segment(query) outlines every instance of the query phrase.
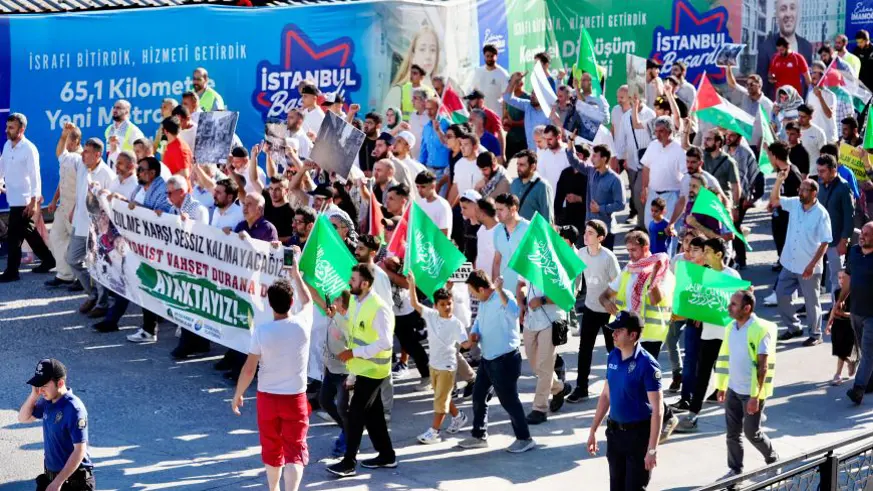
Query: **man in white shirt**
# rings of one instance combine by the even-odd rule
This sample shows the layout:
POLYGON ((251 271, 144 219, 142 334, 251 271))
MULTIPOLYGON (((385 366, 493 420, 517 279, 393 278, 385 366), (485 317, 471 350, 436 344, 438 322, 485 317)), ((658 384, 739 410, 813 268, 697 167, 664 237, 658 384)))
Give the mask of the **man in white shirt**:
POLYGON ((58 187, 48 207, 49 213, 54 215, 53 225, 49 233, 49 244, 56 262, 56 276, 44 284, 49 287, 69 286, 74 284, 75 280, 72 270, 66 262, 64 257, 72 235, 72 224, 69 217, 76 201, 76 162, 81 160, 81 130, 72 123, 66 123, 60 136, 56 150, 59 163, 59 182, 58 187))
POLYGON ((240 415, 239 408, 243 406, 244 394, 258 373, 257 414, 262 450, 262 459, 266 467, 269 489, 277 490, 284 473, 285 491, 297 491, 302 480, 304 467, 308 462, 307 434, 309 409, 306 396, 308 355, 311 339, 313 304, 309 291, 304 285, 296 261, 290 273, 294 286, 286 279, 278 280, 268 288, 267 296, 275 321, 257 326, 253 332, 248 356, 238 381, 232 404, 233 413, 240 415), (298 313, 288 316, 293 306, 298 313))
POLYGON ((104 138, 109 146, 107 160, 110 167, 114 167, 115 161, 119 153, 123 150, 133 150, 133 143, 138 139, 145 137, 142 131, 130 120, 131 106, 130 101, 121 99, 115 102, 112 111, 112 123, 106 128, 104 138))
MULTIPOLYGON (((624 134, 625 130, 623 122, 623 117, 630 112, 632 101, 630 97, 627 85, 623 85, 618 88, 616 93, 617 103, 612 109, 610 115, 610 129, 615 143, 613 160, 624 160, 624 149, 621 148, 622 152, 618 152, 624 141, 624 134)), ((612 168, 619 168, 613 163, 612 168)))
POLYGON ((303 130, 304 117, 299 109, 295 108, 288 111, 286 123, 288 131, 287 139, 297 141, 297 153, 300 159, 304 160, 308 158, 312 149, 313 143, 303 130))
POLYGON ((485 64, 476 68, 473 75, 472 89, 477 89, 483 93, 485 97, 485 106, 498 114, 502 114, 502 95, 509 81, 509 74, 507 70, 497 64, 498 50, 493 44, 485 44, 482 49, 485 64))
POLYGON ((643 225, 647 227, 651 219, 651 207, 649 203, 659 197, 663 198, 666 202, 665 216, 672 216, 674 208, 678 200, 681 180, 686 171, 686 154, 681 144, 673 139, 673 125, 669 117, 663 116, 657 118, 654 122, 656 140, 650 143, 641 160, 643 166, 642 173, 642 201, 645 217, 643 225))
POLYGON ((475 265, 475 269, 481 269, 485 271, 491 271, 493 267, 496 250, 494 240, 494 230, 499 223, 496 217, 496 210, 494 200, 488 197, 477 200, 477 220, 480 226, 477 232, 477 253, 475 265))
POLYGON ((411 152, 418 142, 414 134, 410 131, 401 131, 396 136, 388 157, 393 157, 395 165, 395 179, 399 182, 407 185, 408 188, 414 190, 415 186, 414 180, 419 173, 426 170, 426 167, 423 165, 412 156, 411 152))
MULTIPOLYGON (((641 151, 645 151, 652 139, 648 131, 648 122, 656 117, 654 110, 644 104, 643 100, 636 98, 632 101, 630 110, 624 114, 621 121, 622 127, 621 140, 616 139, 615 150, 619 160, 624 159, 624 167, 627 172, 630 192, 630 198, 629 205, 631 210, 629 220, 638 216, 638 223, 641 224, 644 216, 642 198, 642 166, 640 162, 641 151)), ((615 172, 620 172, 622 168, 614 168, 615 172)))
POLYGON ((809 156, 810 168, 817 161, 820 155, 820 150, 828 141, 826 134, 822 128, 813 123, 813 118, 815 111, 808 105, 805 104, 798 107, 798 119, 801 129, 801 143, 806 150, 809 156))
POLYGON ((473 189, 476 183, 483 179, 482 173, 477 164, 477 157, 480 152, 479 137, 472 133, 465 133, 460 136, 460 145, 462 157, 456 162, 454 170, 454 179, 448 195, 448 201, 451 206, 456 206, 461 196, 468 190, 473 189))
POLYGON ((425 171, 417 175, 415 179, 416 188, 420 197, 416 199, 416 202, 446 236, 451 238, 453 214, 449 202, 436 193, 436 176, 430 171, 425 171))
MULTIPOLYGON (((172 111, 171 116, 179 117, 180 127, 177 137, 188 145, 192 152, 195 148, 197 127, 197 123, 195 122, 187 108, 181 105, 177 105, 172 111)), ((164 138, 167 138, 165 134, 164 138)))
POLYGON ((303 115, 302 130, 307 135, 310 133, 317 135, 325 116, 324 111, 317 105, 317 98, 319 94, 319 89, 310 83, 301 84, 300 92, 302 103, 302 107, 299 112, 303 115))
MULTIPOLYGON (((415 144, 412 145, 410 152, 413 158, 418 159, 420 154, 422 133, 425 125, 433 119, 428 114, 426 107, 426 102, 428 98, 428 92, 424 89, 414 89, 412 93, 412 99, 414 110, 409 116, 408 126, 410 131, 415 138, 415 144)), ((404 121, 399 124, 404 126, 404 121)))
POLYGON ((8 254, 6 270, 0 276, 0 282, 10 282, 19 280, 19 268, 22 254, 21 249, 22 244, 25 239, 42 264, 32 271, 45 274, 55 267, 55 261, 50 250, 34 227, 34 219, 40 211, 39 204, 42 197, 38 149, 23 135, 27 125, 27 118, 21 113, 13 113, 8 116, 6 123, 6 142, 0 155, 0 180, 5 180, 5 190, 10 210, 7 238, 7 248, 8 254))
POLYGON ((547 125, 544 131, 545 149, 537 150, 537 171, 542 179, 550 185, 552 190, 556 189, 558 181, 563 170, 570 166, 566 153, 566 148, 561 139, 561 130, 553 125, 547 125))
POLYGON ((238 187, 233 179, 221 179, 215 183, 213 191, 213 196, 215 204, 215 210, 211 218, 210 225, 218 229, 233 228, 245 219, 241 207, 237 202, 238 192, 238 187))
POLYGON ((120 195, 126 199, 132 199, 132 194, 138 184, 136 176, 136 157, 131 151, 124 151, 120 152, 116 160, 115 171, 116 175, 109 187, 110 193, 120 195))
POLYGON ((697 95, 697 91, 695 87, 686 80, 687 66, 683 61, 675 61, 671 68, 671 75, 679 81, 679 85, 673 89, 677 98, 683 101, 686 105, 686 107, 690 108, 695 100, 697 95))
POLYGON ((88 270, 84 263, 87 250, 87 239, 91 224, 91 220, 86 205, 89 189, 92 185, 97 189, 109 189, 114 178, 112 170, 102 159, 103 149, 103 144, 98 138, 90 138, 84 145, 81 161, 77 162, 77 199, 72 213, 73 233, 66 254, 66 260, 73 270, 74 274, 84 288, 88 298, 79 308, 79 312, 95 318, 105 315, 108 305, 108 291, 100 285, 92 286, 88 270))
POLYGON ((806 103, 812 110, 812 123, 822 129, 828 143, 836 143, 840 136, 839 127, 839 123, 837 117, 837 99, 835 94, 829 89, 823 86, 818 86, 827 68, 822 61, 816 61, 811 64, 810 73, 813 85, 810 89, 806 99, 806 103))

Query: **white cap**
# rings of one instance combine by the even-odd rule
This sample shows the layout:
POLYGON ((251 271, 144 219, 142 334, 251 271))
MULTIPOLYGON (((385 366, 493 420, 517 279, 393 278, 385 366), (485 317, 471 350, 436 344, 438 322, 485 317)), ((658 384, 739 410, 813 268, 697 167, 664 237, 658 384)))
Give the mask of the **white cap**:
POLYGON ((405 140, 407 144, 411 147, 415 147, 416 140, 415 136, 409 131, 400 131, 396 136, 396 138, 401 138, 405 140))
POLYGON ((460 199, 469 201, 476 202, 481 199, 482 199, 482 195, 478 192, 473 189, 468 189, 461 195, 460 199))

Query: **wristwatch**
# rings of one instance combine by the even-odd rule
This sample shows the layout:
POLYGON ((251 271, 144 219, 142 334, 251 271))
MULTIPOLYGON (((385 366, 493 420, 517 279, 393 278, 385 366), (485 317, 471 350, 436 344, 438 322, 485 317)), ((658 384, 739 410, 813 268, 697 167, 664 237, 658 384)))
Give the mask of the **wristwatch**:
POLYGON ((657 452, 657 449, 652 448, 647 451, 647 454, 651 456, 656 456, 657 452))

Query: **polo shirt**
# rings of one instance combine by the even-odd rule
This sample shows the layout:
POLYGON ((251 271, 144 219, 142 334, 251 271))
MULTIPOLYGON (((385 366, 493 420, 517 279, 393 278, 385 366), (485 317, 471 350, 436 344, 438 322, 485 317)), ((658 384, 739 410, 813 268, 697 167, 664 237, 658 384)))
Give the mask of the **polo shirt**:
MULTIPOLYGON (((802 86, 801 77, 810 70, 804 57, 795 51, 783 56, 777 53, 770 62, 768 73, 774 75, 776 80, 775 86, 780 87, 786 85, 790 85, 794 87, 798 93, 802 93, 802 86)), ((766 77, 763 73, 762 76, 766 77)))
POLYGON ((873 281, 873 254, 865 254, 860 245, 854 245, 849 249, 846 262, 846 273, 850 275, 850 287, 852 292, 850 306, 850 310, 851 314, 865 317, 873 317, 873 288, 869 288, 873 281))
POLYGON ((505 287, 504 292, 508 301, 505 307, 496 290, 486 301, 479 303, 477 318, 474 323, 471 332, 480 335, 479 345, 483 357, 487 360, 492 360, 518 349, 521 343, 518 319, 520 310, 515 300, 515 295, 505 287))
MULTIPOLYGON (((790 198, 782 197, 779 203, 783 210, 789 212, 789 220, 785 244, 780 260, 780 264, 791 272, 797 274, 802 274, 814 255, 818 247, 823 243, 831 243, 833 239, 832 235, 830 218, 825 208, 818 201, 808 210, 804 210, 799 198, 790 198)), ((814 269, 814 274, 821 274, 823 269, 823 262, 820 258, 814 269)))
POLYGON ((633 355, 623 360, 621 350, 616 348, 608 355, 606 376, 609 389, 609 399, 610 403, 609 418, 616 422, 624 424, 634 423, 649 420, 652 414, 652 408, 648 398, 648 392, 661 391, 661 372, 659 363, 637 342, 633 355))
MULTIPOLYGON (((43 398, 39 398, 31 416, 42 420, 45 451, 44 466, 46 470, 53 472, 60 472, 64 467, 68 459, 74 450, 74 444, 88 443, 88 412, 80 399, 69 391, 59 398, 57 402, 53 403, 43 398)), ((80 466, 88 469, 93 468, 88 449, 80 466)))
POLYGON ((193 163, 193 152, 187 143, 178 138, 167 145, 163 155, 163 162, 168 168, 173 175, 177 174, 185 169, 190 169, 193 163))
POLYGON ((234 232, 238 233, 244 231, 252 238, 269 242, 278 241, 278 234, 275 227, 262 216, 250 227, 246 220, 241 221, 235 228, 234 232))

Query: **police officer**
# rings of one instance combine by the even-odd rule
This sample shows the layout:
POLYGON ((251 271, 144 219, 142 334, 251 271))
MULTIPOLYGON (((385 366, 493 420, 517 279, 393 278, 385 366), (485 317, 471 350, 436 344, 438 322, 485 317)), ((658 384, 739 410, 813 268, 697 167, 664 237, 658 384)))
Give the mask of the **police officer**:
POLYGON ((43 434, 45 446, 44 473, 36 478, 37 491, 92 491, 97 489, 92 471, 93 467, 87 448, 88 436, 88 416, 84 404, 66 385, 66 368, 60 361, 53 359, 44 359, 39 362, 33 375, 27 383, 32 386, 32 391, 19 410, 19 423, 29 423, 41 419, 43 424, 43 434))
POLYGON ((643 326, 641 318, 636 312, 620 311, 614 322, 606 326, 613 330, 615 349, 609 354, 605 387, 599 399, 587 442, 589 454, 595 455, 598 450, 596 432, 607 413, 607 458, 610 470, 610 491, 636 491, 645 490, 651 477, 651 472, 657 463, 657 448, 661 431, 662 415, 661 371, 658 362, 639 342, 643 326))

